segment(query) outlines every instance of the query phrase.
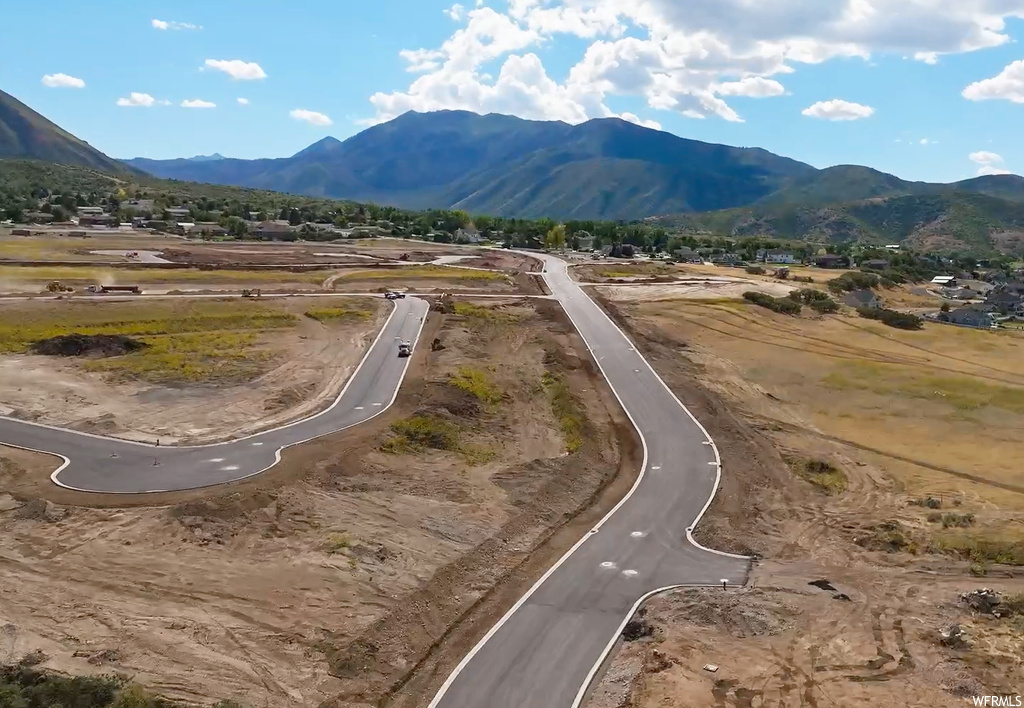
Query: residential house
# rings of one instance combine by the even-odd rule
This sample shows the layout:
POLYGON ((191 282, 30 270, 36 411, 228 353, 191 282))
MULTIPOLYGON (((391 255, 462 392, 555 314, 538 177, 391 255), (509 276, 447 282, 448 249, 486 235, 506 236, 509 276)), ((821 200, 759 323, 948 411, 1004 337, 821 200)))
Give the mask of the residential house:
POLYGON ((259 223, 256 227, 256 234, 258 238, 266 240, 291 240, 292 236, 292 230, 288 221, 280 220, 273 220, 259 223))
POLYGON ((938 319, 945 322, 967 327, 983 328, 987 329, 993 327, 994 323, 994 315, 982 306, 967 306, 944 313, 940 313, 938 319))
POLYGON ((986 297, 985 303, 1001 314, 1006 315, 1014 312, 1016 308, 1019 304, 1024 303, 1024 283, 1018 282, 1007 282, 999 285, 992 289, 986 297))
POLYGON ((758 249, 756 256, 756 260, 764 263, 785 264, 795 264, 799 262, 795 255, 791 252, 778 249, 758 249))
POLYGON ((848 306, 859 309, 861 308, 876 309, 880 309, 883 305, 882 301, 872 290, 865 289, 850 292, 845 295, 843 302, 848 306))
POLYGON ((876 270, 884 270, 889 267, 889 261, 885 259, 869 259, 861 262, 859 266, 863 269, 876 270))
MULTIPOLYGON (((469 227, 465 228, 459 228, 456 232, 455 236, 456 242, 461 243, 478 244, 483 240, 478 230, 473 227, 469 227)), ((382 227, 378 226, 378 228, 384 228, 382 227)))
POLYGON ((687 247, 683 247, 676 250, 673 254, 674 257, 678 262, 699 264, 703 263, 703 258, 698 252, 691 248, 687 247))
POLYGON ((830 254, 815 257, 814 263, 817 267, 829 269, 848 268, 850 264, 850 259, 846 256, 830 254))
POLYGON ((165 210, 170 216, 171 220, 178 221, 186 221, 191 215, 191 210, 187 207, 169 207, 165 210))
POLYGON ((248 212, 248 220, 251 221, 258 221, 260 213, 261 212, 255 211, 252 211, 248 212))
POLYGON ((723 254, 713 255, 710 259, 711 263, 718 266, 737 266, 743 263, 742 259, 738 254, 732 253, 723 254))
POLYGON ((192 233, 197 233, 209 236, 225 236, 229 232, 217 222, 200 222, 195 224, 192 233))
POLYGON ((954 288, 958 286, 957 280, 955 276, 949 276, 946 275, 942 276, 937 276, 932 279, 931 284, 943 287, 954 288))
POLYGON ((901 250, 901 246, 898 244, 891 244, 885 246, 886 250, 897 252, 901 250))

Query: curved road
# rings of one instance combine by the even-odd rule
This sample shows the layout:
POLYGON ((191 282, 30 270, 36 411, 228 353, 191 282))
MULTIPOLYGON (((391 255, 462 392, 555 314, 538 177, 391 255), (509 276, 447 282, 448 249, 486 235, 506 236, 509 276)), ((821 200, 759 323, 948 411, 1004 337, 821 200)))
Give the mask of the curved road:
POLYGON ((743 584, 749 570, 749 559, 706 550, 693 543, 690 532, 715 495, 720 472, 718 452, 703 427, 694 419, 628 339, 568 275, 566 262, 550 256, 530 253, 546 263, 543 277, 574 323, 644 442, 644 471, 629 495, 526 594, 462 661, 430 704, 430 708, 574 708, 580 705, 593 678, 612 649, 626 622, 645 597, 673 587, 743 584))
POLYGON ((56 454, 66 461, 51 477, 60 486, 80 491, 107 493, 144 493, 195 489, 240 480, 259 474, 279 462, 281 450, 361 423, 381 413, 394 401, 411 359, 397 357, 397 338, 416 343, 428 310, 428 303, 415 297, 395 301, 394 308, 380 333, 332 406, 319 414, 291 424, 237 440, 201 446, 157 447, 147 444, 115 439, 0 417, 0 442, 23 448, 56 454))
MULTIPOLYGON (((531 253, 545 262, 544 279, 577 328, 645 444, 644 470, 629 495, 526 594, 463 660, 431 702, 429 708, 576 708, 632 613, 647 596, 672 587, 743 584, 750 568, 748 559, 703 549, 689 534, 714 497, 720 473, 718 451, 701 425, 693 418, 628 339, 568 275, 566 262, 548 255, 531 253)), ((316 416, 243 439, 196 447, 155 447, 0 417, 0 442, 63 456, 66 462, 52 476, 55 483, 75 490, 114 493, 139 493, 193 489, 235 481, 259 474, 280 461, 280 450, 362 423, 386 409, 395 399, 410 360, 397 358, 395 339, 417 340, 429 306, 422 299, 399 300, 383 329, 333 405, 316 416)))

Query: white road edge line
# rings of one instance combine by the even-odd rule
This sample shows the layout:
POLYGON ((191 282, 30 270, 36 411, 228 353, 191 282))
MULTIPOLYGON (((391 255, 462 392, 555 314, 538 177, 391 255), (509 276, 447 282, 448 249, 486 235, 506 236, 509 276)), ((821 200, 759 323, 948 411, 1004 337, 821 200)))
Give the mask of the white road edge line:
MULTIPOLYGON (((573 546, 520 598, 467 654, 448 677, 427 708, 437 708, 444 695, 468 664, 486 644, 540 587, 555 572, 629 500, 643 481, 647 469, 649 450, 644 436, 601 365, 600 359, 594 358, 605 380, 640 437, 644 452, 639 474, 634 484, 622 500, 573 546)), ((565 273, 584 297, 603 315, 647 366, 656 378, 705 435, 715 453, 716 463, 716 481, 710 497, 686 533, 688 541, 697 548, 715 554, 742 560, 752 560, 745 556, 718 551, 704 547, 693 538, 691 531, 698 524, 717 494, 721 478, 721 463, 718 448, 707 431, 671 390, 629 338, 608 315, 569 275, 567 264, 565 273)), ((652 591, 638 600, 589 673, 571 708, 579 708, 594 678, 613 649, 625 625, 640 606, 650 597, 685 585, 672 585, 652 591)), ((567 308, 563 308, 588 350, 594 351, 567 308)), ((547 262, 539 258, 545 266, 540 274, 547 282, 547 262)))
MULTIPOLYGON (((263 473, 280 463, 282 451, 324 436, 336 434, 365 423, 384 413, 392 406, 398 395, 412 359, 408 357, 390 401, 372 415, 358 422, 331 432, 319 435, 278 448, 275 452, 275 459, 273 463, 251 474, 225 482, 219 482, 190 488, 186 491, 230 484, 246 480, 263 473)), ((384 333, 398 309, 396 304, 380 332, 330 407, 313 416, 252 435, 234 440, 208 445, 174 449, 191 449, 221 446, 247 440, 310 421, 325 414, 337 406, 363 366, 368 360, 373 351, 383 338, 384 333)), ((58 476, 70 463, 69 459, 60 454, 39 450, 32 450, 61 457, 66 462, 52 473, 50 477, 53 483, 63 488, 74 491, 115 495, 160 493, 167 490, 151 490, 132 492, 97 491, 73 487, 59 481, 58 476)), ((421 318, 415 341, 418 344, 430 307, 421 318)), ((101 436, 84 433, 79 433, 93 437, 110 440, 101 436)), ((67 432, 78 433, 62 428, 56 428, 67 432)), ((143 443, 133 443, 149 447, 153 447, 143 443)))

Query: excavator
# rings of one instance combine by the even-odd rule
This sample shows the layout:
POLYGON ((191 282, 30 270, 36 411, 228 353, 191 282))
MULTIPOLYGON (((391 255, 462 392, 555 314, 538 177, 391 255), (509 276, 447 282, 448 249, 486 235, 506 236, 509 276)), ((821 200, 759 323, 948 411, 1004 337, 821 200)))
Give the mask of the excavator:
POLYGON ((74 292, 74 288, 66 285, 58 281, 51 281, 46 288, 49 293, 70 293, 74 292))

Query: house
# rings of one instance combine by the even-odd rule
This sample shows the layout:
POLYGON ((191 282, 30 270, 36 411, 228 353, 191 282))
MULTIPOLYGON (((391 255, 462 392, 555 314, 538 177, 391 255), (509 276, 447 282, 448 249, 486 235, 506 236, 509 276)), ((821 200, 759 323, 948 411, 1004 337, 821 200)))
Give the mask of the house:
POLYGON ((863 289, 850 292, 846 294, 843 301, 848 306, 859 309, 861 308, 876 309, 880 309, 883 304, 880 298, 872 290, 863 289))
POLYGON ((573 235, 576 238, 578 246, 577 250, 589 252, 594 250, 595 237, 586 231, 580 231, 573 235))
POLYGON ((973 306, 959 308, 946 313, 940 313, 939 320, 966 327, 984 328, 986 329, 994 326, 994 316, 983 307, 973 306))
POLYGON ((869 259, 861 262, 859 268, 873 270, 884 270, 889 267, 889 261, 885 259, 869 259))
MULTIPOLYGON (((480 233, 476 228, 470 227, 465 228, 460 228, 456 231, 455 238, 457 243, 479 244, 482 240, 480 233)), ((384 228, 378 225, 377 228, 384 228)))
POLYGON ((96 206, 81 206, 77 208, 77 214, 80 216, 98 216, 103 215, 104 212, 102 207, 96 206))
POLYGON ((216 222, 201 222, 195 224, 192 232, 210 236, 223 236, 228 234, 227 229, 221 226, 216 222))
POLYGON ((985 303, 1001 314, 1009 314, 1014 311, 1019 304, 1024 303, 1024 284, 1017 282, 1010 282, 1001 284, 989 292, 985 299, 985 303))
POLYGON ((191 215, 190 209, 186 207, 169 207, 164 211, 170 215, 171 220, 176 221, 182 221, 188 219, 191 215))
POLYGON ((885 249, 890 251, 897 252, 901 250, 901 246, 898 244, 891 244, 885 246, 885 249))
POLYGON ((699 264, 703 263, 703 259, 701 255, 693 249, 688 247, 684 247, 676 250, 673 254, 674 257, 678 262, 699 264))
POLYGON ((937 276, 932 279, 931 284, 949 288, 954 288, 958 286, 957 280, 955 276, 937 276))
POLYGON ((848 268, 850 264, 850 259, 846 256, 831 254, 828 254, 816 257, 814 262, 817 267, 829 269, 848 268))
POLYGON ((785 250, 773 249, 758 249, 756 256, 756 260, 766 263, 791 264, 795 264, 799 261, 794 254, 785 250))
POLYGON ((251 221, 258 221, 259 219, 260 212, 256 211, 252 211, 248 212, 248 220, 251 221))
POLYGON ((713 255, 710 259, 711 263, 717 266, 738 266, 743 262, 740 256, 734 253, 727 253, 725 254, 713 255))
POLYGON ((51 223, 53 220, 53 215, 49 213, 39 212, 25 212, 23 216, 26 223, 31 223, 42 224, 51 223))
POLYGON ((80 216, 78 224, 81 227, 92 226, 90 227, 103 226, 113 227, 118 225, 118 219, 113 215, 102 214, 98 215, 90 215, 80 216))
POLYGON ((260 222, 256 227, 256 234, 258 238, 268 240, 289 240, 293 237, 291 227, 288 221, 278 220, 260 222))

